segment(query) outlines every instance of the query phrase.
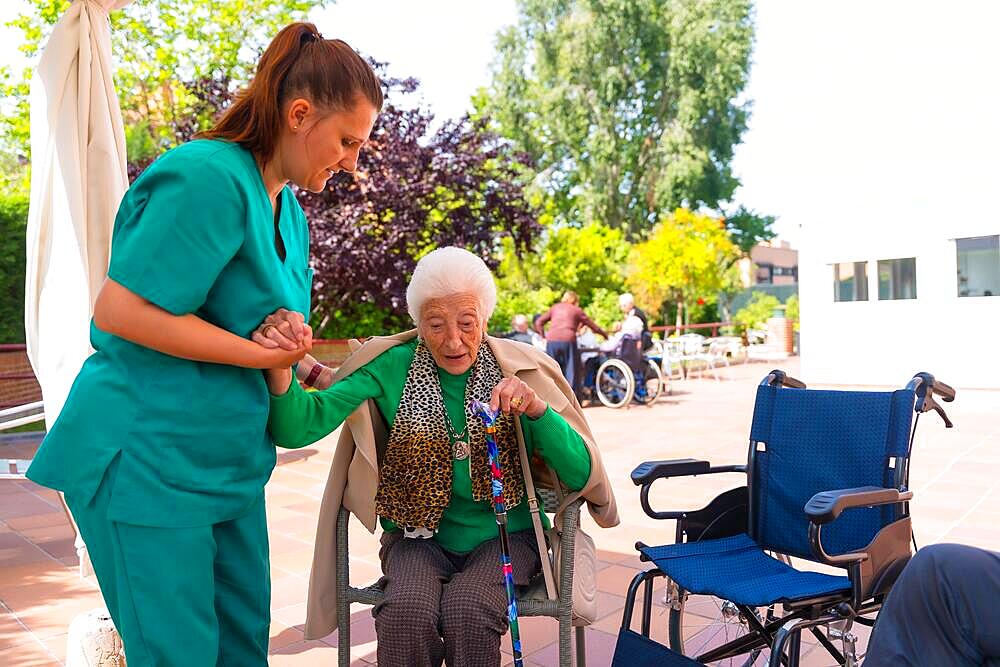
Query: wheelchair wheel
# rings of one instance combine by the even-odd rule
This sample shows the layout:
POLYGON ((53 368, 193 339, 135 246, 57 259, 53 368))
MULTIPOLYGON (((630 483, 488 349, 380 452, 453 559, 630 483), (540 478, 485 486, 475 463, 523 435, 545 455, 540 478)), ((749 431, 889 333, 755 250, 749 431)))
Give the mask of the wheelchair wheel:
POLYGON ((600 366, 597 372, 595 382, 598 398, 603 405, 610 408, 618 408, 628 405, 633 397, 636 384, 633 372, 625 362, 619 359, 609 359, 600 366))
MULTIPOLYGON (((674 590, 667 594, 675 596, 670 605, 668 621, 668 633, 670 648, 676 652, 692 658, 749 634, 749 626, 739 609, 732 602, 711 596, 690 594, 681 587, 670 583, 674 590)), ((714 667, 748 667, 767 664, 769 653, 767 649, 758 648, 748 653, 705 664, 714 667)), ((755 610, 760 621, 760 610, 755 610)))
POLYGON ((635 400, 641 404, 651 404, 655 402, 662 391, 664 383, 662 373, 657 363, 650 358, 647 362, 644 382, 636 384, 634 395, 635 400))

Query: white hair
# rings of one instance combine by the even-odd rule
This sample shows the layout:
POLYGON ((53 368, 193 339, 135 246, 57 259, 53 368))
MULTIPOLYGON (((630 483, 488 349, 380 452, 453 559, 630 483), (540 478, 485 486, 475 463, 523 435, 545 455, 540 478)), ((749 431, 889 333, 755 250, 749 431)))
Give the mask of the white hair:
POLYGON ((622 293, 618 299, 619 307, 623 308, 627 306, 634 306, 634 296, 630 293, 622 293))
POLYGON ((481 258, 464 249, 456 247, 443 247, 430 252, 418 261, 406 293, 407 306, 409 314, 415 323, 419 324, 421 310, 428 300, 462 294, 472 294, 478 298, 483 318, 487 320, 492 316, 497 302, 496 287, 492 273, 481 258))

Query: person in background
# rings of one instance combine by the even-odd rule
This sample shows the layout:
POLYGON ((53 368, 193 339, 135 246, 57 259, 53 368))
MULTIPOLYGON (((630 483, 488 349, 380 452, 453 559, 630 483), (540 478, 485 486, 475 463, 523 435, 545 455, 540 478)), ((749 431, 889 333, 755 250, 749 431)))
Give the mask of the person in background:
POLYGON ((581 325, 577 333, 577 345, 580 356, 582 373, 581 378, 581 402, 588 398, 592 403, 595 399, 592 389, 594 385, 594 376, 598 367, 599 343, 596 334, 585 326, 581 325))
POLYGON ((504 338, 536 346, 539 338, 538 334, 530 329, 528 317, 523 314, 516 314, 512 320, 512 330, 503 335, 504 338))
POLYGON ((582 324, 603 337, 608 338, 607 332, 591 320, 579 306, 579 296, 573 291, 566 291, 559 303, 555 304, 536 321, 536 332, 546 339, 546 352, 556 360, 575 394, 579 397, 582 377, 577 342, 577 332, 582 324), (550 324, 547 334, 544 327, 547 323, 550 324))
MULTIPOLYGON (((642 349, 646 350, 652 347, 652 333, 649 328, 647 315, 635 305, 633 294, 627 292, 620 295, 618 301, 620 310, 626 318, 633 315, 641 321, 642 327, 641 333, 642 345, 642 349)), ((616 332, 620 326, 623 326, 624 322, 620 325, 616 325, 616 332)))

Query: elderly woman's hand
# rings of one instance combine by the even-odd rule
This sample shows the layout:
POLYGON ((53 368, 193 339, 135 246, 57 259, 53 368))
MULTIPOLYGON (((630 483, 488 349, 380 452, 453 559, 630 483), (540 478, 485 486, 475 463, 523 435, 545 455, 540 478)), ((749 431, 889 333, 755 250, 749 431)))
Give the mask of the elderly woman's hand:
POLYGON ((269 349, 280 348, 291 352, 304 346, 308 352, 312 346, 312 331, 310 326, 306 323, 303 314, 281 308, 265 318, 260 326, 251 335, 252 340, 269 349))
POLYGON ((502 412, 516 416, 524 414, 533 419, 540 417, 547 410, 547 404, 538 397, 533 389, 516 377, 508 377, 500 381, 493 390, 490 402, 490 406, 493 411, 501 410, 502 412))

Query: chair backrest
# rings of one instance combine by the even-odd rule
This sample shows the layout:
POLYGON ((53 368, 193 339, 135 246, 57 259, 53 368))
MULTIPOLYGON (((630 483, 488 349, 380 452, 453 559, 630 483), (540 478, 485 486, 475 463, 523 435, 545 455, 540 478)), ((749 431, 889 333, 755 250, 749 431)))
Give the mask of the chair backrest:
MULTIPOLYGON (((814 390, 759 386, 757 393, 752 425, 749 464, 751 503, 750 533, 763 547, 787 554, 812 559, 804 505, 817 492, 865 486, 902 487, 908 480, 896 478, 902 459, 908 458, 914 399, 911 389, 883 392, 814 390)), ((824 527, 823 537, 829 553, 843 553, 866 546, 880 529, 902 515, 894 506, 848 510, 834 523, 824 527)))
POLYGON ((694 333, 688 333, 682 335, 678 338, 682 341, 683 349, 684 354, 697 354, 703 351, 705 338, 703 335, 694 333))

